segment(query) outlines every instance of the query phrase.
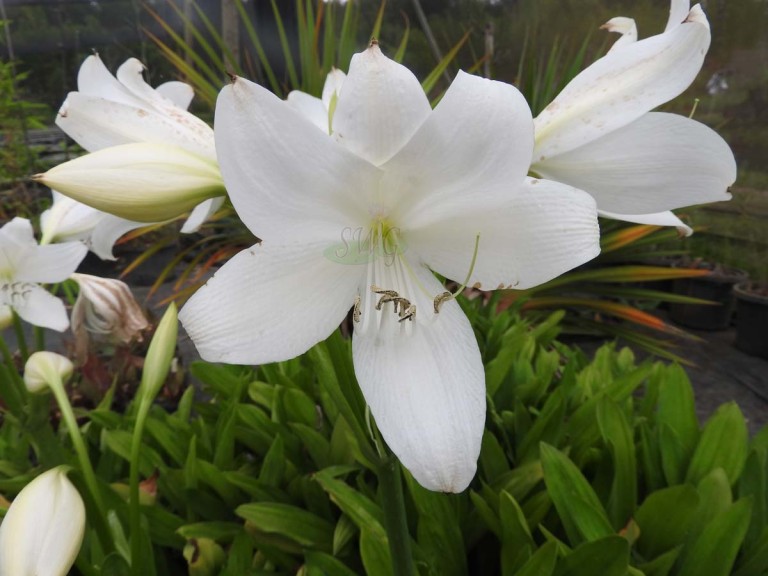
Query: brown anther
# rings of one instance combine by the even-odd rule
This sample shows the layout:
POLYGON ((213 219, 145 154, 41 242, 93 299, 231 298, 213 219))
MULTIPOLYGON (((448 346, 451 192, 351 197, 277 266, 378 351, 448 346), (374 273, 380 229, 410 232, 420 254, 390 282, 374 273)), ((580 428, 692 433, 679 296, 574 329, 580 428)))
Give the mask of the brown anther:
POLYGON ((443 303, 453 298, 453 293, 446 291, 436 296, 433 303, 434 307, 434 314, 438 314, 443 303))

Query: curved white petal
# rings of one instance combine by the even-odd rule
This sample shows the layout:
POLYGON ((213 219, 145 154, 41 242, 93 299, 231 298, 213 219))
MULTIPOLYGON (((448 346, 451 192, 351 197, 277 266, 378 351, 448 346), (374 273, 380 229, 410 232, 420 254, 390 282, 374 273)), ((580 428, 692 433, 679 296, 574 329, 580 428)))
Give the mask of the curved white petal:
POLYGON ((322 102, 326 110, 330 111, 334 94, 337 98, 342 86, 346 78, 346 74, 342 71, 336 68, 334 68, 327 74, 322 93, 322 102))
POLYGON ((81 242, 76 241, 49 245, 39 246, 29 253, 28 257, 17 263, 16 273, 13 279, 25 282, 54 283, 66 280, 77 268, 88 251, 86 246, 81 242))
POLYGON ((606 22, 601 28, 611 32, 620 34, 621 36, 611 47, 609 52, 622 48, 637 41, 638 37, 638 32, 634 19, 625 17, 615 17, 606 22))
POLYGON ((265 241, 241 252, 231 259, 202 287, 191 298, 179 313, 179 318, 201 356, 208 361, 248 364, 261 364, 293 358, 329 336, 340 323, 353 305, 358 286, 365 273, 365 267, 335 263, 323 255, 324 246, 276 246, 265 241))
POLYGON ((665 27, 665 32, 666 32, 680 25, 685 19, 690 10, 690 0, 671 0, 669 15, 667 23, 665 27))
POLYGON ((28 219, 19 217, 14 217, 11 221, 4 224, 0 229, 0 242, 21 246, 34 246, 37 244, 34 238, 34 231, 31 223, 28 219))
POLYGON ((23 284, 18 287, 15 297, 4 302, 12 307, 23 320, 33 325, 61 332, 65 331, 69 326, 69 320, 63 301, 49 293, 37 284, 23 284))
POLYGON ((175 104, 150 86, 143 78, 143 73, 146 68, 137 58, 128 58, 118 69, 116 73, 117 80, 135 96, 144 102, 153 106, 159 110, 164 111, 170 108, 176 108, 175 104))
POLYGON ((536 130, 536 146, 533 158, 537 162, 562 154, 611 132, 635 120, 652 109, 678 95, 688 87, 699 71, 710 42, 710 31, 706 19, 689 20, 665 33, 645 39, 611 52, 591 65, 572 80, 555 99, 534 121, 536 130))
POLYGON ((42 235, 41 244, 46 244, 50 242, 76 240, 82 240, 88 238, 100 220, 104 217, 105 213, 70 198, 52 189, 53 201, 51 208, 43 212, 40 217, 40 224, 42 235))
POLYGON ((441 275, 462 283, 469 273, 478 233, 479 238, 476 262, 468 284, 487 290, 502 288, 526 289, 541 284, 595 257, 599 252, 599 230, 594 200, 583 191, 553 181, 528 179, 518 191, 510 191, 505 201, 487 204, 478 202, 476 207, 464 206, 450 217, 421 228, 409 230, 406 239, 408 249, 418 253, 424 262, 441 275))
POLYGON ((321 99, 310 95, 302 91, 294 90, 289 93, 286 100, 289 105, 300 113, 325 133, 329 135, 329 114, 321 99))
MULTIPOLYGON (((385 441, 419 483, 429 489, 447 492, 459 492, 465 489, 474 476, 485 422, 485 377, 479 349, 470 323, 455 301, 444 302, 437 316, 432 310, 431 302, 419 307, 415 321, 405 320, 400 331, 386 330, 355 330, 353 341, 353 356, 356 375, 362 391, 385 441)), ((444 290, 431 273, 419 265, 415 265, 415 272, 426 289, 438 294, 444 290)))
POLYGON ((133 106, 73 91, 68 96, 57 115, 56 124, 83 148, 91 152, 117 145, 138 142, 177 145, 189 151, 213 160, 216 156, 212 130, 207 124, 181 109, 176 109, 175 115, 161 113, 148 106, 133 106))
POLYGON ((204 222, 208 220, 223 204, 225 200, 224 195, 219 197, 211 198, 197 205, 192 211, 181 228, 181 233, 187 234, 196 232, 204 222))
POLYGON ((136 107, 140 107, 144 104, 141 99, 137 98, 110 73, 98 55, 95 54, 87 57, 79 69, 77 82, 79 92, 83 94, 117 102, 136 107))
POLYGON ((670 211, 651 214, 634 215, 613 213, 599 210, 598 215, 603 217, 630 222, 634 223, 661 226, 673 226, 677 228, 678 232, 681 236, 689 236, 693 234, 693 229, 686 224, 670 211))
POLYGON ((383 55, 376 42, 366 50, 353 56, 350 65, 349 72, 340 91, 333 119, 334 138, 354 153, 375 165, 384 163, 406 144, 431 111, 430 104, 419 82, 410 70, 383 55))
POLYGON ((485 197, 489 188, 503 186, 510 188, 523 181, 529 169, 533 143, 533 127, 530 110, 523 96, 513 86, 460 72, 435 109, 404 148, 382 167, 385 171, 383 188, 387 196, 379 201, 388 205, 395 215, 394 220, 405 229, 440 219, 445 210, 453 215, 458 205, 470 207, 485 197))
POLYGON ((138 222, 129 220, 105 213, 104 217, 94 229, 88 241, 88 246, 91 251, 103 260, 116 260, 113 251, 114 246, 118 239, 128 232, 149 225, 145 222, 138 222))
POLYGON ((159 85, 155 89, 157 93, 171 101, 174 105, 182 109, 187 110, 194 96, 194 90, 190 85, 179 81, 169 81, 159 85))
POLYGON ((378 169, 340 146, 284 101, 260 86, 238 77, 235 82, 222 90, 217 101, 215 121, 215 133, 220 165, 229 196, 240 218, 257 237, 279 244, 309 242, 318 240, 337 241, 345 227, 358 226, 368 220, 368 200, 378 184, 380 173, 378 169))
POLYGON ((634 122, 601 138, 572 151, 532 165, 532 170, 543 177, 566 183, 589 192, 596 198, 599 209, 615 213, 640 214, 661 212, 681 207, 730 199, 727 188, 736 180, 736 165, 733 154, 725 141, 707 126, 682 116, 665 113, 649 113, 634 122))

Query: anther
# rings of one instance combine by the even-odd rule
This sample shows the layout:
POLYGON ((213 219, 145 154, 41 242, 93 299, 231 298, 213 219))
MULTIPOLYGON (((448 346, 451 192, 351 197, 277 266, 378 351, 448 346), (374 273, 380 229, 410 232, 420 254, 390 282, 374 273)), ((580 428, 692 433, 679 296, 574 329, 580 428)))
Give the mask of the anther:
POLYGON ((400 317, 399 322, 403 322, 407 320, 413 321, 415 317, 416 313, 416 306, 405 299, 401 299, 403 300, 401 310, 399 315, 400 317), (409 305, 406 307, 406 303, 409 305))
POLYGON ((353 320, 355 323, 359 323, 361 319, 361 299, 359 295, 355 296, 353 311, 353 320))
POLYGON ((433 301, 434 309, 434 313, 438 314, 443 303, 455 297, 451 292, 445 291, 434 298, 434 303, 433 301))

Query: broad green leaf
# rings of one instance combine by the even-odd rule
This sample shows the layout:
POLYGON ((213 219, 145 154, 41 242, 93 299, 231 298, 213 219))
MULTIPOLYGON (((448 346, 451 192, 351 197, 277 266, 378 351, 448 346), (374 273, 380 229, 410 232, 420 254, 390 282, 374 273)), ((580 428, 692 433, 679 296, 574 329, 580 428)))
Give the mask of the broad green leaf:
POLYGON ((333 553, 336 557, 359 531, 359 530, 352 520, 345 514, 341 514, 334 530, 333 543, 333 553))
POLYGON ((360 553, 367 576, 393 576, 393 568, 389 548, 386 540, 383 541, 374 535, 367 529, 361 527, 360 546, 360 553))
POLYGON ((495 435, 494 435, 486 429, 483 435, 479 463, 483 476, 487 482, 492 483, 498 478, 510 470, 507 458, 501 445, 495 435))
POLYGON ((750 549, 763 534, 768 526, 768 451, 763 447, 756 447, 751 449, 738 484, 738 493, 739 497, 751 496, 753 500, 753 509, 752 520, 745 541, 745 548, 750 549))
POLYGON ((608 512, 614 527, 618 529, 626 525, 632 516, 635 509, 637 498, 637 468, 633 432, 624 413, 615 402, 608 398, 604 398, 598 403, 597 412, 597 420, 603 439, 609 450, 613 464, 614 473, 608 505, 608 512))
POLYGON ((338 576, 356 576, 356 573, 336 558, 330 555, 316 551, 306 551, 305 556, 306 562, 305 566, 309 568, 315 568, 321 571, 320 574, 338 576))
POLYGON ((545 481, 549 495, 558 512, 570 541, 574 543, 597 540, 615 533, 604 509, 593 489, 576 466, 564 454, 543 442, 540 449, 545 481))
POLYGON ((232 522, 213 521, 211 522, 200 522, 181 526, 177 531, 179 535, 186 539, 199 538, 206 538, 220 542, 231 542, 236 536, 242 532, 243 528, 241 524, 232 522))
POLYGON ((635 521, 640 526, 640 537, 637 542, 638 550, 648 559, 654 558, 684 543, 692 521, 699 505, 700 499, 696 489, 689 484, 685 484, 652 492, 639 507, 634 517, 635 521))
POLYGON ((732 505, 729 510, 718 515, 710 521, 693 542, 685 555, 677 576, 729 576, 749 524, 751 512, 751 499, 745 498, 732 505))
POLYGON ((546 542, 535 552, 514 576, 551 576, 555 568, 557 560, 557 546, 552 542, 546 542))
POLYGON ((669 576, 682 549, 683 545, 680 545, 658 556, 651 561, 638 566, 644 576, 669 576))
POLYGON ((500 496, 500 504, 499 513, 502 531, 501 555, 502 575, 507 576, 513 576, 528 561, 536 547, 528 527, 525 516, 518 503, 507 492, 502 492, 500 496))
POLYGON ((483 498, 480 494, 470 489, 470 499, 474 506, 476 512, 481 518, 489 530, 491 530, 501 541, 502 537, 502 531, 500 521, 496 513, 490 505, 483 498))
POLYGON ((747 550, 742 551, 737 568, 733 576, 751 576, 755 574, 765 574, 768 569, 768 529, 765 529, 755 544, 747 550))
POLYGON ((269 502, 243 504, 234 511, 237 515, 252 523, 261 532, 269 534, 277 534, 289 538, 302 546, 328 552, 332 551, 333 525, 325 520, 301 508, 289 505, 269 502))
POLYGON ((282 481, 284 477, 286 466, 286 459, 283 438, 278 434, 275 438, 269 450, 263 460, 259 476, 259 480, 266 486, 278 487, 282 481))
POLYGON ((329 495, 331 499, 361 530, 365 529, 370 535, 378 538, 386 542, 386 533, 383 527, 383 515, 381 509, 371 500, 345 483, 334 478, 330 473, 330 469, 326 469, 315 474, 314 477, 329 495))
POLYGON ((686 481, 696 484, 710 472, 716 468, 722 468, 727 475, 731 485, 735 485, 743 468, 747 455, 748 432, 744 418, 739 408, 733 401, 720 407, 705 425, 691 460, 686 477, 686 481))
POLYGON ((627 576, 629 565, 629 543, 621 536, 609 536, 607 537, 584 543, 560 560, 557 565, 554 576, 627 576))
MULTIPOLYGON (((699 438, 699 424, 696 412, 693 391, 689 380, 681 365, 671 365, 656 375, 662 378, 658 390, 659 392, 656 419, 659 424, 668 426, 676 435, 682 449, 683 465, 687 467, 689 459, 693 453, 699 438)), ((662 453, 665 447, 662 442, 662 453)))
POLYGON ((536 419, 533 426, 520 444, 516 453, 522 464, 538 459, 538 447, 540 443, 557 444, 561 435, 566 412, 566 402, 563 390, 558 388, 547 399, 541 412, 536 419))

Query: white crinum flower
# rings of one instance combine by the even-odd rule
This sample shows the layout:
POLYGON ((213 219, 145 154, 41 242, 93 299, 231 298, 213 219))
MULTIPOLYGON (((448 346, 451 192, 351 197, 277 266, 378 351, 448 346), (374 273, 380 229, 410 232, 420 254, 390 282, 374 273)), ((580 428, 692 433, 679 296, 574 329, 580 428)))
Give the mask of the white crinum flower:
POLYGON ((220 163, 230 196, 242 221, 264 241, 236 255, 187 302, 179 317, 204 360, 258 364, 294 358, 330 335, 354 306, 353 361, 360 386, 385 441, 421 484, 433 490, 462 491, 474 476, 485 419, 485 378, 480 353, 471 325, 455 300, 436 298, 446 292, 431 270, 461 282, 472 268, 468 283, 486 289, 511 286, 524 288, 540 284, 594 257, 599 252, 595 205, 590 195, 561 184, 526 178, 533 146, 532 117, 523 96, 512 86, 460 73, 434 111, 414 74, 388 58, 374 45, 354 57, 335 106, 331 136, 265 89, 239 77, 221 92, 217 105, 215 130, 220 163))
MULTIPOLYGON (((193 89, 185 83, 173 81, 164 83, 153 89, 142 78, 144 66, 134 58, 128 60, 117 70, 117 77, 112 76, 97 55, 87 57, 78 72, 78 91, 69 93, 56 118, 56 124, 85 149, 96 154, 90 165, 103 165, 115 170, 114 160, 108 149, 131 144, 136 145, 142 143, 175 147, 186 152, 185 161, 175 168, 173 164, 164 168, 164 173, 175 170, 180 180, 189 180, 189 173, 204 172, 207 176, 212 170, 218 179, 213 131, 207 124, 186 110, 193 96, 193 89)), ((113 217, 94 224, 92 236, 82 238, 91 244, 93 251, 103 258, 112 258, 111 249, 117 237, 115 230, 122 234, 146 224, 148 218, 142 218, 142 222, 113 217)), ((156 167, 136 165, 132 170, 129 165, 117 176, 110 177, 110 185, 117 190, 122 190, 126 197, 137 196, 147 193, 147 183, 156 180, 152 172, 156 167)), ((193 232, 223 204, 225 191, 221 185, 218 196, 197 203, 181 231, 187 233, 193 232)), ((83 200, 99 191, 88 192, 87 181, 78 195, 83 200)), ((148 154, 157 156, 156 149, 149 148, 148 154)), ((118 156, 124 155, 123 148, 117 148, 118 156)), ((186 209, 183 205, 175 213, 181 213, 186 209)), ((68 163, 56 168, 61 172, 68 163)), ((68 194, 78 193, 77 189, 71 189, 68 194)), ((183 194, 182 183, 178 189, 183 194)))
POLYGON ((85 528, 85 508, 82 498, 61 466, 41 474, 27 485, 14 499, 0 526, 0 576, 65 576, 73 564, 81 546, 85 528))
POLYGON ((712 129, 683 116, 649 111, 681 94, 699 73, 710 42, 709 24, 699 5, 690 10, 688 0, 673 0, 666 29, 662 34, 636 41, 634 22, 629 19, 611 19, 606 28, 624 34, 607 54, 576 76, 535 120, 536 142, 531 170, 538 175, 580 188, 593 195, 602 216, 640 223, 677 226, 686 232, 691 232, 670 210, 687 206, 730 199, 727 189, 736 179, 736 165, 730 148, 712 129))
POLYGON ((0 306, 5 305, 9 306, 25 321, 37 326, 48 328, 61 332, 68 328, 69 322, 63 302, 42 288, 38 283, 55 283, 65 281, 75 270, 88 251, 81 242, 71 242, 54 245, 39 246, 35 240, 31 224, 28 220, 16 217, 0 229, 0 306))

